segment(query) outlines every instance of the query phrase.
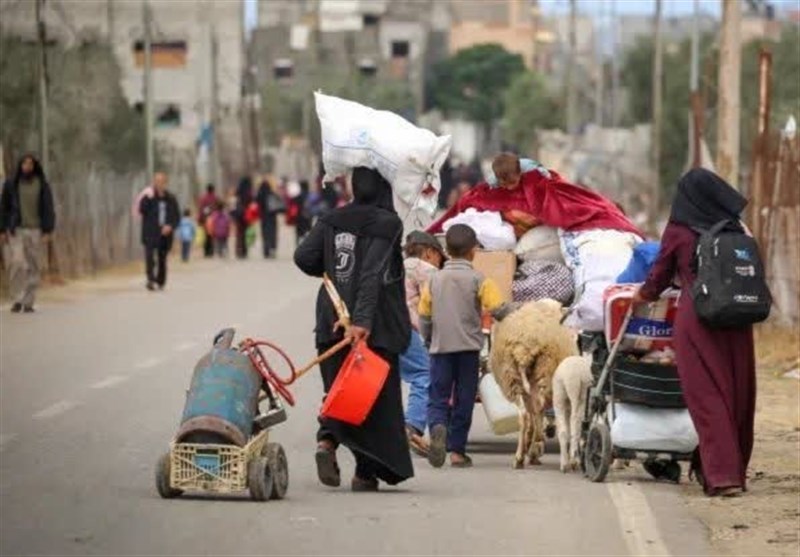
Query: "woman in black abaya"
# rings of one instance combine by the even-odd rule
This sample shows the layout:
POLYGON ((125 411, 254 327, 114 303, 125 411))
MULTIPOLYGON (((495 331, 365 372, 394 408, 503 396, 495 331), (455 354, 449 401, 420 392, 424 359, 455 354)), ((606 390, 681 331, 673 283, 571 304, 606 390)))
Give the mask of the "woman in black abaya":
MULTIPOLYGON (((389 376, 365 422, 359 427, 331 419, 321 419, 317 437, 318 445, 316 457, 319 480, 327 486, 339 486, 341 481, 336 455, 336 448, 342 443, 353 452, 357 468, 351 484, 353 491, 374 491, 378 489, 378 480, 394 485, 414 476, 405 430, 398 360, 409 344, 411 328, 405 298, 403 267, 401 247, 402 223, 394 210, 390 185, 378 172, 365 168, 355 168, 352 179, 354 200, 352 204, 333 211, 322 217, 295 252, 295 263, 306 274, 317 277, 327 274, 331 278, 352 316, 352 327, 347 331, 335 330, 337 318, 334 308, 324 289, 320 289, 317 301, 316 343, 320 354, 348 335, 356 341, 366 339, 368 346, 390 364, 389 376)), ((321 365, 325 392, 330 389, 347 354, 346 349, 321 365)))

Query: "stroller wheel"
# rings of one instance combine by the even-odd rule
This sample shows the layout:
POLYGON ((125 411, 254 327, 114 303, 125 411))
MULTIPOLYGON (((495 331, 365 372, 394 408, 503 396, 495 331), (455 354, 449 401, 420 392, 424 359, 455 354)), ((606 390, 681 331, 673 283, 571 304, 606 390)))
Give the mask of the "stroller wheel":
POLYGON ((596 422, 591 427, 588 433, 584 454, 584 464, 586 476, 593 482, 603 482, 608 473, 612 460, 613 453, 609 429, 607 424, 603 422, 596 422))

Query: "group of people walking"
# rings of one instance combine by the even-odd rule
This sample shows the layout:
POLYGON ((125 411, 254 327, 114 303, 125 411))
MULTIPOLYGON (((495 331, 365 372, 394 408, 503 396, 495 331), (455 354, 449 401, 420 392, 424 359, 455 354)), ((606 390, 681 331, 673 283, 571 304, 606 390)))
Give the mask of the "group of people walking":
MULTIPOLYGON (((405 263, 402 259, 402 223, 393 209, 390 185, 375 171, 359 167, 352 173, 353 204, 335 210, 321 219, 295 253, 295 264, 306 274, 318 277, 329 275, 352 313, 352 326, 344 331, 337 328, 336 313, 323 288, 317 299, 316 346, 321 354, 345 337, 365 343, 389 364, 390 373, 369 416, 360 427, 321 417, 317 438, 316 462, 319 479, 324 485, 337 486, 342 482, 336 451, 341 444, 354 453, 356 465, 351 484, 353 491, 376 491, 380 481, 393 485, 413 477, 410 450, 427 456, 432 466, 443 466, 449 452, 451 466, 461 468, 473 465, 466 449, 477 385, 481 311, 490 310, 500 320, 511 308, 503 304, 494 284, 474 271, 470 262, 478 243, 471 229, 459 224, 448 229, 445 252, 436 239, 420 231, 406 237, 405 263), (411 384, 405 416, 401 395, 401 378, 411 384)), ((700 233, 726 219, 732 229, 746 231, 740 219, 747 201, 722 179, 706 169, 694 169, 680 180, 657 262, 635 299, 641 303, 654 299, 675 280, 683 285, 674 337, 678 370, 688 409, 700 437, 691 470, 709 496, 731 496, 746 490, 748 466, 752 452, 756 386, 752 325, 718 329, 700 320, 693 309, 691 288, 697 273, 694 255, 700 233)), ((321 365, 325 392, 330 389, 348 352, 342 352, 321 365)))

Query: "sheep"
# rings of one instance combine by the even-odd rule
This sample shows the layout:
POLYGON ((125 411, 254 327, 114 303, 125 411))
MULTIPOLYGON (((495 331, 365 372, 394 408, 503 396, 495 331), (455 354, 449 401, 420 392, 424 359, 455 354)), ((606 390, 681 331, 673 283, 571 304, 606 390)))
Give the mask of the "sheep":
POLYGON ((570 356, 560 363, 553 377, 553 403, 560 450, 560 471, 566 473, 569 469, 576 470, 579 465, 579 447, 581 431, 581 423, 584 416, 588 390, 593 381, 590 356, 570 356))
POLYGON ((544 452, 544 410, 552 399, 552 378, 558 365, 566 358, 577 354, 576 334, 560 324, 562 309, 560 304, 552 300, 541 300, 527 303, 494 326, 492 334, 492 345, 489 357, 489 366, 504 396, 518 407, 520 423, 518 445, 514 460, 514 468, 523 468, 526 455, 531 465, 541 464, 540 457, 544 452))

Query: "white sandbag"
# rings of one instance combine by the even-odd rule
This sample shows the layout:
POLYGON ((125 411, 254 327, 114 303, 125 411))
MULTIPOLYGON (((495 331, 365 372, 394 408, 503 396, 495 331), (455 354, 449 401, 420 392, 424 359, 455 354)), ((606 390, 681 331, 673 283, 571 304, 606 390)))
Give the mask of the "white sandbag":
POLYGON ((506 399, 501 390, 494 377, 491 373, 487 373, 480 379, 479 386, 479 392, 482 405, 491 428, 494 434, 499 435, 503 435, 519 431, 519 410, 515 405, 506 399))
POLYGON ((331 96, 315 93, 316 108, 320 123, 322 142, 322 154, 327 180, 346 175, 353 168, 363 166, 377 170, 392 186, 397 197, 413 208, 423 209, 431 215, 435 212, 440 188, 440 169, 449 153, 452 142, 451 136, 438 137, 430 131, 415 126, 396 114, 386 111, 378 111, 358 103, 331 96))
POLYGON ((611 437, 613 445, 627 449, 690 453, 697 447, 699 441, 694 425, 687 409, 662 409, 630 404, 616 403, 614 407, 615 418, 611 428, 611 437))
POLYGON ((564 259, 562 254, 558 230, 555 228, 547 226, 537 226, 524 234, 518 241, 514 251, 518 257, 524 261, 551 261, 563 263, 564 259))
POLYGON ((503 221, 500 214, 496 212, 480 212, 474 209, 470 208, 443 223, 443 229, 446 233, 449 228, 456 224, 465 224, 474 230, 480 243, 484 249, 493 251, 504 250, 513 250, 516 244, 516 238, 513 226, 503 221))

